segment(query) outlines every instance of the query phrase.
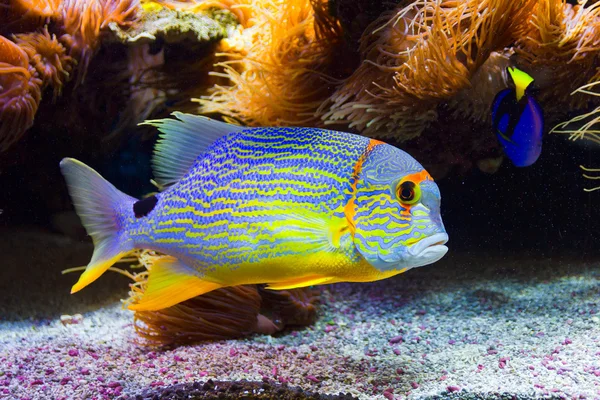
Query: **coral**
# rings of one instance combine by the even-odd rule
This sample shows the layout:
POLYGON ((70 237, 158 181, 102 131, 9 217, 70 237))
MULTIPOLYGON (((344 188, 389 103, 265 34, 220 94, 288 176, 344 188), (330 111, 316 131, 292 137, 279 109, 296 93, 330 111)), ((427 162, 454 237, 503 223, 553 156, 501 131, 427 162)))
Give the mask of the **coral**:
POLYGON ((53 19, 59 16, 61 4, 61 0, 0 0, 0 34, 8 36, 10 34, 32 31, 53 19))
POLYGON ((160 85, 155 85, 162 79, 162 73, 159 68, 164 65, 164 52, 162 49, 154 54, 149 44, 137 44, 129 47, 127 52, 128 56, 127 70, 129 87, 129 98, 125 109, 122 113, 117 126, 111 133, 108 138, 118 134, 128 127, 133 126, 150 116, 153 111, 159 108, 165 103, 167 96, 166 91, 161 89, 160 85))
POLYGON ((42 82, 37 76, 35 69, 30 65, 27 53, 14 43, 0 35, 0 151, 4 151, 13 143, 18 140, 27 129, 33 124, 33 120, 41 99, 41 88, 42 82))
POLYGON ((546 111, 556 111, 564 113, 565 108, 585 108, 589 100, 583 93, 577 92, 572 96, 568 96, 574 89, 591 82, 600 74, 598 67, 600 60, 600 3, 589 4, 585 1, 576 6, 555 0, 539 0, 531 13, 531 22, 524 33, 520 35, 515 47, 517 57, 516 62, 530 72, 540 90, 539 100, 546 105, 546 111))
MULTIPOLYGON (((218 289, 167 308, 155 311, 137 311, 134 316, 136 332, 150 344, 184 344, 204 341, 236 338, 254 333, 272 334, 283 329, 287 325, 307 325, 313 323, 316 318, 316 303, 320 300, 316 290, 306 288, 274 292, 252 284, 218 289)), ((135 282, 131 287, 130 297, 125 303, 134 303, 140 299, 144 292, 149 270, 155 262, 163 256, 150 251, 138 251, 133 253, 134 257, 120 261, 128 262, 137 260, 146 271, 133 275, 115 268, 111 269, 129 277, 135 282)))
POLYGON ((262 299, 262 313, 269 316, 276 324, 282 328, 287 325, 309 325, 315 322, 317 315, 317 309, 316 305, 320 300, 319 295, 319 291, 311 288, 305 288, 276 291, 266 289, 262 286, 259 286, 258 291, 262 299))
POLYGON ((112 22, 125 27, 135 22, 137 15, 136 11, 139 6, 138 0, 64 0, 62 11, 62 18, 64 26, 65 34, 61 36, 61 40, 69 49, 69 55, 79 60, 77 84, 83 82, 91 58, 99 46, 100 30, 107 27, 112 22))
POLYGON ((223 43, 225 53, 220 55, 228 59, 216 64, 214 74, 230 80, 230 85, 216 85, 209 96, 202 96, 199 100, 201 113, 217 113, 240 120, 250 125, 304 125, 316 122, 314 113, 319 105, 331 92, 336 71, 343 63, 344 55, 338 50, 341 37, 341 27, 328 14, 325 1, 317 0, 311 2, 307 0, 284 1, 280 0, 265 0, 254 4, 257 17, 253 26, 223 43))
POLYGON ((219 40, 227 36, 227 31, 237 26, 237 21, 229 12, 219 10, 213 12, 209 15, 202 12, 193 12, 185 10, 171 9, 167 7, 160 6, 141 12, 139 21, 131 27, 115 25, 110 26, 120 41, 126 43, 147 44, 154 43, 158 40, 168 43, 175 43, 189 40, 193 43, 198 42, 207 42, 219 40))
POLYGON ((463 120, 467 119, 473 122, 478 122, 491 123, 491 118, 490 107, 496 94, 507 87, 509 81, 506 70, 512 64, 510 58, 513 52, 510 48, 501 52, 492 52, 489 57, 483 64, 471 77, 469 86, 459 91, 456 95, 451 97, 445 105, 451 110, 454 118, 463 120))
POLYGON ((227 10, 236 16, 237 20, 243 28, 249 28, 255 24, 256 12, 257 5, 255 1, 249 0, 192 0, 188 1, 184 0, 150 0, 145 4, 154 3, 175 10, 179 10, 194 13, 203 12, 212 9, 216 9, 227 10))
POLYGON ((58 41, 55 35, 50 35, 46 26, 41 33, 33 33, 19 34, 15 35, 15 41, 27 54, 31 63, 43 81, 43 87, 49 85, 53 87, 55 99, 60 94, 64 84, 68 79, 75 65, 75 60, 66 54, 66 49, 58 41))
POLYGON ((448 100, 471 85, 470 79, 494 51, 498 51, 510 44, 516 34, 522 31, 528 15, 535 2, 529 0, 517 1, 493 0, 469 0, 462 2, 429 0, 415 2, 391 12, 385 13, 366 30, 361 41, 361 49, 365 62, 337 89, 336 93, 319 108, 325 124, 344 124, 357 129, 367 135, 405 140, 418 136, 437 117, 435 109, 441 100, 448 100))

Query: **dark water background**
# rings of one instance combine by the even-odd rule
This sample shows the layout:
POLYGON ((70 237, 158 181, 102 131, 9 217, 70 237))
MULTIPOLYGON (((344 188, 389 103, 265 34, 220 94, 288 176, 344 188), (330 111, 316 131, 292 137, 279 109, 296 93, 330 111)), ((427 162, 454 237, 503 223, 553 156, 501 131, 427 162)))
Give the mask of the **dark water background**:
MULTIPOLYGON (((531 255, 550 256, 566 256, 573 253, 594 256, 600 244, 600 192, 585 193, 582 188, 593 186, 594 182, 583 178, 579 165, 600 168, 600 145, 589 144, 585 141, 572 142, 559 135, 545 135, 542 155, 535 165, 525 168, 516 168, 506 159, 499 171, 491 176, 475 169, 461 175, 451 173, 445 178, 438 181, 442 195, 442 216, 450 238, 449 246, 451 251, 488 250, 495 254, 521 252, 531 255)), ((62 157, 69 156, 81 159, 126 193, 138 197, 154 189, 149 182, 151 177, 150 156, 154 141, 138 139, 135 135, 122 143, 119 151, 92 159, 87 158, 65 143, 56 143, 58 139, 40 135, 33 135, 24 140, 23 147, 36 140, 36 154, 29 154, 25 166, 4 166, 0 175, 0 208, 4 210, 0 217, 2 225, 17 228, 23 226, 35 226, 50 230, 55 230, 50 217, 57 207, 55 198, 61 198, 59 207, 66 209, 70 207, 63 179, 57 166, 62 157)), ((84 151, 85 144, 81 144, 83 153, 91 154, 89 148, 84 151)))

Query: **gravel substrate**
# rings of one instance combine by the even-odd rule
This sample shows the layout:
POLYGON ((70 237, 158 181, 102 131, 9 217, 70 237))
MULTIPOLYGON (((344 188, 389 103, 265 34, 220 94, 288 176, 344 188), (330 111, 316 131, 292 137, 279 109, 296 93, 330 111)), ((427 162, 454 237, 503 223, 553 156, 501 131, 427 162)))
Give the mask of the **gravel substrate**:
POLYGON ((60 276, 59 270, 89 256, 90 248, 46 233, 15 233, 0 242, 2 255, 0 319, 0 398, 21 399, 152 398, 168 391, 199 389, 192 382, 244 380, 268 384, 270 389, 296 387, 317 395, 349 395, 364 399, 465 399, 600 398, 600 320, 598 315, 600 298, 600 261, 577 261, 567 255, 553 259, 537 259, 532 257, 452 252, 439 262, 384 281, 366 284, 338 284, 323 287, 321 314, 315 326, 296 331, 287 331, 275 337, 262 336, 161 350, 140 346, 132 326, 132 313, 122 309, 117 299, 125 295, 127 280, 109 273, 74 297, 64 293, 78 276, 60 276), (83 319, 64 324, 60 320, 60 314, 82 313, 83 319), (24 260, 11 254, 27 254, 24 260))

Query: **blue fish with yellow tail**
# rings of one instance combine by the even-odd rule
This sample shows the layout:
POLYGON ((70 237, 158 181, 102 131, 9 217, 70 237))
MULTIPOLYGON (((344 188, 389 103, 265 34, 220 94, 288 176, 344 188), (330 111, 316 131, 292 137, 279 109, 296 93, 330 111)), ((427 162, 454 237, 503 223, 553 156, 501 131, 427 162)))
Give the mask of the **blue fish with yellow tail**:
POLYGON ((530 166, 539 158, 542 148, 542 137, 544 126, 544 121, 542 109, 533 96, 527 90, 533 79, 526 73, 516 68, 509 67, 508 71, 514 82, 515 88, 504 89, 496 95, 491 108, 493 129, 507 156, 515 166, 520 167, 530 166))
POLYGON ((267 284, 270 289, 279 290, 339 282, 365 282, 383 279, 438 260, 447 253, 447 237, 440 215, 440 192, 431 177, 416 160, 401 150, 379 141, 348 133, 312 128, 250 128, 233 125, 190 114, 173 113, 177 117, 144 122, 161 131, 152 162, 155 178, 162 191, 141 201, 122 193, 83 163, 66 157, 60 164, 77 212, 96 246, 92 258, 71 292, 77 292, 95 280, 117 261, 134 249, 150 249, 167 255, 151 267, 144 296, 129 308, 135 310, 157 310, 222 287, 249 284, 267 284))

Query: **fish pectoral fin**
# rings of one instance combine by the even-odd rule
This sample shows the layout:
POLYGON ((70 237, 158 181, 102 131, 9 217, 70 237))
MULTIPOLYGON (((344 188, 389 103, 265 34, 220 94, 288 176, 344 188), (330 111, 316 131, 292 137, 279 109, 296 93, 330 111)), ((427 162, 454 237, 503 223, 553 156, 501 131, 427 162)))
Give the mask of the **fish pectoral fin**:
POLYGON ((324 284, 335 279, 332 277, 326 277, 312 275, 288 281, 269 283, 266 288, 272 290, 284 290, 324 284))
POLYGON ((139 302, 129 305, 128 308, 135 311, 151 311, 166 308, 192 298, 222 287, 222 285, 215 283, 203 280, 194 274, 192 269, 174 257, 165 256, 152 265, 150 270, 146 289, 143 296, 139 302))

